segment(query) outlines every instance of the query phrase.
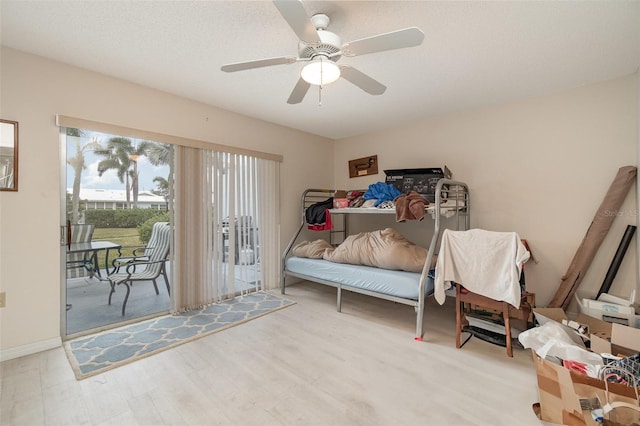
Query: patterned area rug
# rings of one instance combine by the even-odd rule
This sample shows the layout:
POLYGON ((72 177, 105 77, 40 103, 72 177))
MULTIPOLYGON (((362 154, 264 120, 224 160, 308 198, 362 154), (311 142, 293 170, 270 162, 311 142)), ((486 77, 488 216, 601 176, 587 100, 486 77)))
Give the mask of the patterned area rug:
POLYGON ((295 302, 269 293, 259 292, 208 306, 200 310, 186 312, 178 315, 168 315, 65 342, 65 350, 78 380, 83 379, 205 336, 248 321, 294 304, 295 302))

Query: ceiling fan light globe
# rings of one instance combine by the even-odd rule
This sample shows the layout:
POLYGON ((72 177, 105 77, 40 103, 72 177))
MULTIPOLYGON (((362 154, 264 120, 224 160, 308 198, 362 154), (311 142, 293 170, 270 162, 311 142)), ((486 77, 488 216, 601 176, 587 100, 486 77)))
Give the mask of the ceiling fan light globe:
POLYGON ((304 66, 301 72, 302 79, 309 83, 315 85, 323 85, 331 83, 337 80, 340 76, 340 69, 333 61, 319 57, 314 59, 304 66))

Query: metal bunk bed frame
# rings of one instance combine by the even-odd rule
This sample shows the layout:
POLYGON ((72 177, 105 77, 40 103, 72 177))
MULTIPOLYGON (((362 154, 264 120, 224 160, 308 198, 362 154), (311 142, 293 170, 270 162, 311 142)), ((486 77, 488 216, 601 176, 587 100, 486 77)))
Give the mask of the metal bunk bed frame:
MULTIPOLYGON (((286 260, 304 227, 306 223, 305 214, 306 209, 313 204, 333 196, 337 190, 331 189, 308 189, 303 192, 301 202, 301 222, 300 226, 284 251, 281 260, 282 273, 280 281, 281 293, 285 295, 285 279, 286 275, 335 287, 337 291, 337 311, 341 312, 342 289, 408 305, 413 306, 417 314, 416 323, 416 335, 415 340, 422 341, 424 333, 423 323, 425 306, 425 287, 428 275, 441 233, 441 216, 447 212, 453 212, 456 230, 468 230, 470 226, 470 204, 469 189, 466 183, 443 178, 438 181, 435 191, 435 200, 447 200, 446 206, 438 202, 430 204, 426 211, 434 218, 434 230, 430 243, 427 256, 420 276, 419 285, 418 300, 408 299, 341 284, 303 274, 291 272, 286 269, 286 260)), ((342 233, 342 240, 348 236, 348 224, 347 215, 354 214, 396 214, 394 209, 382 209, 343 208, 339 209, 329 209, 332 216, 338 214, 343 215, 343 227, 339 230, 329 230, 330 243, 335 233, 342 233)))

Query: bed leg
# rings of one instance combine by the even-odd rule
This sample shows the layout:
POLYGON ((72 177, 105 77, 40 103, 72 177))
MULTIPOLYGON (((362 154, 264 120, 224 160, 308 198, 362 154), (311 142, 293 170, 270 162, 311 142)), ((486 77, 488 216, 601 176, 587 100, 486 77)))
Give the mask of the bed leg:
POLYGON ((341 288, 339 285, 337 288, 337 312, 341 312, 341 300, 342 302, 341 288))
POLYGON ((416 337, 413 339, 416 341, 423 341, 423 337, 424 333, 423 328, 424 306, 422 309, 419 305, 416 309, 417 318, 416 321, 416 337))

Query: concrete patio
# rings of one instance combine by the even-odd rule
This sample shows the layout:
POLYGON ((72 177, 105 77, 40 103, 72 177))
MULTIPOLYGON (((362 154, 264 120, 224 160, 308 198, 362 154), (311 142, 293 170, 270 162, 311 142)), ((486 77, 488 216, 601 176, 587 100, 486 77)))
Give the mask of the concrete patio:
MULTIPOLYGON (((112 297, 112 304, 108 304, 110 285, 107 280, 101 280, 97 277, 84 277, 67 279, 67 302, 72 307, 66 311, 67 335, 72 335, 89 330, 99 329, 122 322, 129 322, 139 318, 168 313, 170 308, 170 300, 164 279, 161 275, 157 280, 159 294, 156 296, 152 281, 142 281, 133 283, 127 304, 125 316, 121 315, 122 304, 126 293, 124 285, 116 286, 116 291, 112 297)), ((235 291, 242 291, 250 290, 255 287, 256 277, 259 266, 251 265, 235 265, 235 291)), ((103 277, 107 276, 105 270, 101 271, 103 277)))

